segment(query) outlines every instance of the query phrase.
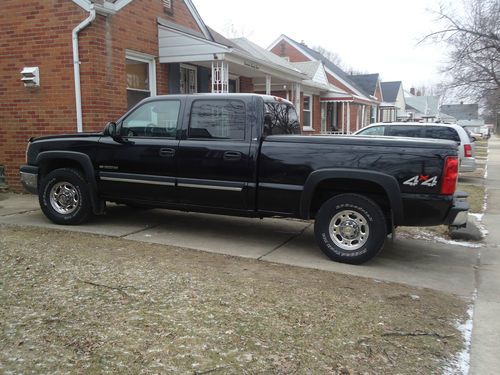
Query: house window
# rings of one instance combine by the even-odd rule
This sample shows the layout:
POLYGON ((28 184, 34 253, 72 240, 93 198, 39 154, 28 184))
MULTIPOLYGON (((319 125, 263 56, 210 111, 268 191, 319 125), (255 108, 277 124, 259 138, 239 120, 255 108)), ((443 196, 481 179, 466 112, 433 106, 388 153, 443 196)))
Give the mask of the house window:
POLYGON ((163 5, 165 13, 172 15, 173 13, 173 0, 162 0, 163 5))
POLYGON ((196 67, 184 64, 181 64, 180 69, 180 94, 188 94, 197 93, 197 69, 196 67))
POLYGON ((128 108, 132 107, 143 99, 152 96, 156 96, 156 77, 154 57, 138 53, 128 51, 126 54, 126 66, 127 88, 127 100, 128 108))
POLYGON ((312 96, 308 95, 304 95, 303 100, 303 128, 306 130, 311 130, 312 128, 312 96))

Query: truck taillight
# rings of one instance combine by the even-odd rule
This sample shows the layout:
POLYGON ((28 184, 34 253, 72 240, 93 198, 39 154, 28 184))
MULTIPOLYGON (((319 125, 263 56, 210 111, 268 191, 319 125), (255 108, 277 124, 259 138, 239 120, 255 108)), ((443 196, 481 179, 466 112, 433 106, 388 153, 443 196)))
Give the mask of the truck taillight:
POLYGON ((450 156, 445 158, 441 188, 441 194, 448 195, 452 195, 455 193, 458 177, 458 172, 459 164, 458 157, 454 156, 450 156))
POLYGON ((471 144, 464 144, 464 156, 467 157, 472 157, 472 148, 471 144))

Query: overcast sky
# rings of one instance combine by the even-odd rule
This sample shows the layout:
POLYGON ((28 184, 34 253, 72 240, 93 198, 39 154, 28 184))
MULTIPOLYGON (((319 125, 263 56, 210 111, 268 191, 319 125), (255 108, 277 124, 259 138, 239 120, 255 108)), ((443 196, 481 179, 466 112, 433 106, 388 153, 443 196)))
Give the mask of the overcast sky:
POLYGON ((345 65, 366 73, 380 73, 383 81, 403 80, 403 88, 408 91, 413 86, 427 86, 438 83, 441 79, 439 67, 446 58, 443 46, 425 45, 416 45, 419 40, 434 29, 435 16, 427 10, 437 9, 438 1, 434 0, 359 0, 333 1, 309 0, 305 1, 291 0, 259 0, 247 1, 225 0, 192 0, 207 25, 229 37, 244 36, 262 47, 267 48, 280 34, 284 34, 299 42, 303 41, 310 47, 321 46, 338 54, 345 65), (236 36, 231 30, 236 31, 236 36))

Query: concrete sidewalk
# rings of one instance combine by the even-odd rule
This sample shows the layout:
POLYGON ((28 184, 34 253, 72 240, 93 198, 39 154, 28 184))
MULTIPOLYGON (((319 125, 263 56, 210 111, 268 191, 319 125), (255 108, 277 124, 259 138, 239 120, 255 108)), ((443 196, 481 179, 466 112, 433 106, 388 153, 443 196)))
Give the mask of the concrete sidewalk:
POLYGON ((500 245, 500 148, 500 138, 492 137, 489 142, 489 148, 486 185, 487 191, 487 208, 483 220, 489 231, 489 235, 486 238, 487 246, 481 249, 476 275, 477 283, 477 295, 475 303, 472 335, 471 362, 470 374, 475 375, 496 374, 500 373, 500 245))
POLYGON ((321 252, 316 244, 311 223, 297 220, 265 219, 264 220, 171 211, 158 209, 137 211, 124 206, 110 205, 106 215, 94 218, 91 222, 77 226, 60 226, 53 224, 40 212, 36 196, 27 195, 9 194, 7 200, 0 200, 0 222, 24 226, 33 226, 114 236, 131 240, 170 245, 199 250, 266 261, 318 269, 400 283, 443 291, 460 295, 470 299, 475 289, 475 268, 479 249, 454 245, 404 239, 388 240, 382 253, 371 261, 361 266, 354 266, 332 262, 321 252))

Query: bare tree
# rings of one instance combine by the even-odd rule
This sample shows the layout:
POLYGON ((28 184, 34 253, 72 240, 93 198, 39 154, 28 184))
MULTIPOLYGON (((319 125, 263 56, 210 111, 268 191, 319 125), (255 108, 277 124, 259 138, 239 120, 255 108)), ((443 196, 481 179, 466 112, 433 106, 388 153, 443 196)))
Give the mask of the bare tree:
POLYGON ((440 5, 439 10, 435 11, 440 28, 426 36, 422 41, 431 41, 437 43, 445 43, 449 50, 449 59, 443 71, 447 74, 449 78, 445 85, 458 96, 464 98, 473 98, 481 102, 487 113, 498 113, 499 108, 500 78, 500 2, 496 0, 464 0, 464 14, 460 15, 456 10, 448 6, 440 5))

